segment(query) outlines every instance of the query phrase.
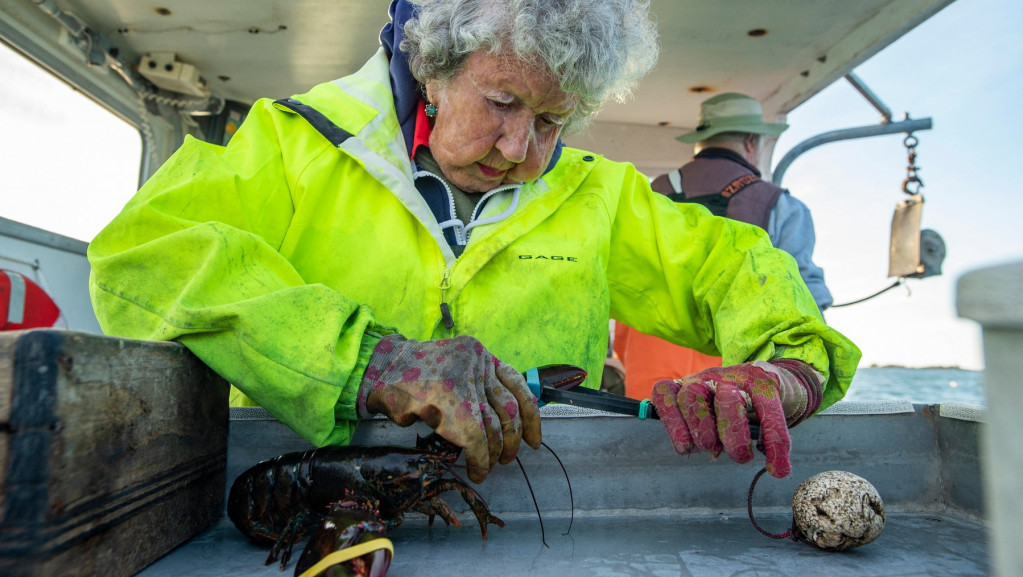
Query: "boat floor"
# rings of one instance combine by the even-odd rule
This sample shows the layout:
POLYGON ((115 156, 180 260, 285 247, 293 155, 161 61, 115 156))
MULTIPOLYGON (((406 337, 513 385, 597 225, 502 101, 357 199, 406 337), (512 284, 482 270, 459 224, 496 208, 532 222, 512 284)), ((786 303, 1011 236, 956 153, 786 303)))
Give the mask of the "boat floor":
MULTIPOLYGON (((403 525, 389 532, 396 552, 388 574, 393 577, 416 575, 508 575, 607 576, 611 575, 716 577, 726 575, 769 576, 804 575, 853 576, 973 576, 989 574, 985 526, 979 522, 928 513, 888 513, 886 527, 878 540, 866 546, 843 552, 824 552, 790 540, 773 540, 755 531, 744 511, 733 514, 638 515, 634 512, 577 517, 566 536, 569 518, 545 518, 547 548, 543 545, 537 519, 518 515, 503 529, 491 526, 489 540, 482 541, 474 520, 466 520, 463 527, 446 527, 439 521, 430 529, 423 516, 412 513, 403 525)), ((255 575, 290 575, 305 543, 297 544, 292 561, 283 574, 278 565, 264 566, 267 549, 250 544, 225 517, 213 528, 175 550, 138 575, 144 577, 255 575)), ((791 516, 780 512, 758 515, 757 521, 767 530, 781 532, 791 524, 791 516)))
MULTIPOLYGON (((557 461, 546 451, 520 451, 520 459, 529 476, 543 519, 548 547, 544 546, 532 499, 517 466, 496 467, 478 489, 493 511, 508 524, 504 529, 492 525, 484 542, 474 517, 453 491, 444 496, 464 526, 447 528, 439 519, 431 529, 424 515, 411 511, 401 526, 388 531, 396 552, 388 576, 537 575, 602 577, 610 575, 712 577, 729 575, 764 576, 974 576, 990 574, 987 529, 982 514, 977 434, 980 421, 953 407, 841 403, 793 430, 792 474, 786 479, 761 481, 754 503, 758 522, 768 531, 781 533, 791 525, 791 497, 800 480, 825 470, 846 470, 870 480, 885 501, 888 524, 877 541, 847 552, 823 552, 789 539, 774 540, 758 532, 747 517, 747 495, 756 467, 700 455, 678 456, 664 438, 663 427, 655 421, 642 421, 561 405, 544 407, 544 441, 561 454, 557 461), (570 513, 576 514, 568 536, 570 513)), ((225 516, 214 526, 139 573, 143 577, 209 577, 241 574, 290 577, 305 543, 295 546, 293 560, 283 574, 277 565, 263 566, 269 549, 251 544, 225 516)), ((261 409, 232 409, 226 478, 230 480, 261 460, 311 446, 261 409)), ((355 445, 405 445, 430 429, 419 423, 405 430, 383 419, 364 421, 356 432, 355 445)))

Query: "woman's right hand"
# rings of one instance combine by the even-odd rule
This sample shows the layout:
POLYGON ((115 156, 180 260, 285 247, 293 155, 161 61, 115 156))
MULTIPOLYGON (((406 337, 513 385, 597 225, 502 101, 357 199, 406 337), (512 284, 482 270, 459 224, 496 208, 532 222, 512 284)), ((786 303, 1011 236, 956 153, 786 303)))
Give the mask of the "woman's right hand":
POLYGON ((541 445, 540 420, 535 400, 521 374, 512 367, 500 361, 475 338, 466 335, 437 341, 413 341, 398 335, 388 335, 378 343, 370 360, 359 390, 359 407, 362 414, 382 413, 399 425, 406 427, 420 419, 446 439, 464 449, 469 479, 480 484, 497 463, 507 463, 514 459, 522 440, 535 449, 541 445))

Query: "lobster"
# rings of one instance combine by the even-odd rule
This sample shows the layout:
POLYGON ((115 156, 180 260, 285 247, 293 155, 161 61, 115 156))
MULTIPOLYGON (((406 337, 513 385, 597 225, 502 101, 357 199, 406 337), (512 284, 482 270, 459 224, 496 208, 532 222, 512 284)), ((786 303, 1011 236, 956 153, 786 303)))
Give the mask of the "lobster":
MULTIPOLYGON (((437 515, 450 525, 461 526, 454 512, 438 495, 450 490, 457 491, 478 519, 483 539, 487 539, 489 523, 504 528, 504 522, 492 514, 480 494, 461 479, 450 473, 451 466, 461 453, 459 448, 433 434, 424 439, 420 438, 416 448, 377 446, 373 447, 335 446, 287 454, 258 463, 236 478, 229 493, 227 512, 234 525, 255 544, 272 546, 265 564, 270 564, 279 559, 282 571, 291 558, 293 544, 317 527, 296 567, 297 577, 333 551, 384 537, 386 530, 399 526, 406 511, 413 510, 428 514, 430 526, 437 515)), ((391 557, 378 550, 371 555, 366 555, 341 563, 348 574, 380 577, 386 573, 391 557)))
MULTIPOLYGON (((312 530, 312 535, 296 565, 295 576, 327 574, 367 577, 384 577, 391 560, 390 542, 385 533, 401 524, 405 512, 412 510, 427 514, 430 527, 438 515, 449 525, 461 526, 454 512, 439 496, 450 490, 457 491, 476 517, 484 540, 488 537, 488 525, 506 526, 503 521, 491 513, 481 495, 450 470, 461 453, 461 448, 434 434, 417 438, 416 448, 377 446, 331 446, 309 451, 290 453, 258 463, 236 478, 228 495, 227 512, 234 525, 255 544, 271 546, 265 565, 269 565, 279 558, 282 571, 291 559, 293 545, 312 530)), ((587 372, 570 365, 549 365, 538 369, 540 383, 559 388, 571 388, 582 382, 587 372)), ((541 517, 541 538, 546 544, 541 517)))

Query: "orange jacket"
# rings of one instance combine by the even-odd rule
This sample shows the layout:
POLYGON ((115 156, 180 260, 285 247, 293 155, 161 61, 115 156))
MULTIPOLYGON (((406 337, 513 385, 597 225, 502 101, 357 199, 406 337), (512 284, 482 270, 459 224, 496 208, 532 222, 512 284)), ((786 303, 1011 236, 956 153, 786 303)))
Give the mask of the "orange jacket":
POLYGON ((638 400, 649 398, 654 381, 666 378, 681 378, 708 368, 722 365, 721 357, 706 355, 690 349, 673 344, 659 338, 642 333, 627 325, 616 322, 613 346, 615 352, 625 367, 625 395, 638 400))

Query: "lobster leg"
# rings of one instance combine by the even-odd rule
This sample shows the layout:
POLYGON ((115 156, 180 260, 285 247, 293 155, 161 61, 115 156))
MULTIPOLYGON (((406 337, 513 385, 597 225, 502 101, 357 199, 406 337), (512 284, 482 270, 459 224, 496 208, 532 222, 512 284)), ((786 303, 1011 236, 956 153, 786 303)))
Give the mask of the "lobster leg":
POLYGON ((290 560, 294 543, 300 539, 305 532, 304 527, 308 513, 305 511, 300 511, 290 518, 287 524, 280 534, 272 547, 264 565, 269 565, 275 561, 280 554, 280 564, 282 571, 290 560))
MULTIPOLYGON (((488 524, 494 524, 502 528, 506 525, 501 519, 491 514, 488 506, 480 494, 467 484, 456 479, 440 479, 432 485, 427 496, 431 501, 439 494, 449 490, 453 490, 458 492, 477 518, 482 532, 482 538, 486 541, 488 534, 488 524)), ((450 513, 450 508, 445 504, 444 508, 450 513)))
POLYGON ((447 526, 461 526, 460 522, 455 515, 454 511, 442 500, 438 497, 433 497, 419 502, 416 506, 416 510, 428 516, 428 526, 432 528, 435 516, 440 516, 447 526))

